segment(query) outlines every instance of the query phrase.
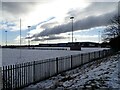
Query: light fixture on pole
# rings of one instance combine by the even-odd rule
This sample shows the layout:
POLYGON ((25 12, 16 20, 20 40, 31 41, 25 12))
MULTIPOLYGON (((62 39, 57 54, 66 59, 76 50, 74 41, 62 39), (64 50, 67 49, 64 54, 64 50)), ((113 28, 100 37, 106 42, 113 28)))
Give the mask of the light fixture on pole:
POLYGON ((7 30, 5 31, 6 35, 6 47, 7 45, 7 30))
POLYGON ((72 44, 73 42, 73 21, 74 17, 70 17, 70 18, 72 21, 72 44))
POLYGON ((28 46, 30 46, 30 39, 29 41, 30 37, 29 34, 30 30, 30 27, 32 26, 28 26, 28 46))

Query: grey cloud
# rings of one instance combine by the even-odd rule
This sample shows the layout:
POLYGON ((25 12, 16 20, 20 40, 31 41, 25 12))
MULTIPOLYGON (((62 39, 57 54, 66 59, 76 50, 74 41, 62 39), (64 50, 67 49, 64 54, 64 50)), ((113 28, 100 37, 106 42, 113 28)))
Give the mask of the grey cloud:
MULTIPOLYGON (((80 10, 79 8, 74 10, 71 10, 68 12, 69 16, 73 16, 77 18, 77 19, 82 18, 85 16, 92 16, 98 14, 103 14, 111 12, 117 9, 118 9, 118 3, 116 2, 95 2, 91 3, 88 7, 84 8, 84 10, 80 10)), ((68 18, 67 16, 66 18, 68 18)))
POLYGON ((37 2, 42 3, 47 3, 55 0, 4 0, 1 2, 35 2, 39 3, 37 2))
MULTIPOLYGON (((116 11, 102 15, 98 16, 91 16, 83 19, 77 20, 74 22, 74 31, 79 30, 89 29, 92 28, 101 26, 105 26, 110 24, 110 20, 113 16, 117 14, 117 11, 116 11)), ((34 37, 39 37, 52 35, 57 34, 68 32, 70 32, 72 28, 71 26, 71 22, 66 24, 65 24, 53 27, 54 28, 49 28, 48 30, 48 28, 43 31, 40 33, 33 36, 34 37)))
POLYGON ((18 15, 25 14, 34 9, 34 8, 37 3, 33 2, 3 2, 2 4, 2 8, 3 12, 5 12, 9 13, 13 15, 18 15))
POLYGON ((41 25, 41 28, 49 28, 56 25, 57 24, 59 23, 57 22, 50 22, 52 23, 48 23, 41 25))
MULTIPOLYGON (((117 12, 118 7, 118 3, 112 2, 94 2, 92 3, 87 7, 83 10, 81 11, 79 8, 74 10, 69 11, 68 14, 69 16, 65 18, 65 22, 68 22, 68 19, 70 22, 70 16, 74 16, 75 17, 74 24, 74 30, 81 30, 88 29, 100 26, 105 26, 109 24, 109 20, 116 14, 117 14, 118 10, 117 12), (99 16, 95 16, 98 14, 99 14, 99 16), (84 17, 87 16, 87 18, 84 17)), ((42 26, 45 30, 38 34, 33 36, 34 37, 48 36, 51 35, 63 33, 71 31, 71 22, 68 23, 56 26, 52 28, 49 27, 54 24, 48 23, 42 26)))
POLYGON ((25 14, 31 11, 35 11, 34 10, 35 7, 45 3, 53 2, 55 0, 3 0, 2 3, 2 10, 5 12, 9 13, 13 15, 18 15, 25 14))
MULTIPOLYGON (((41 24, 45 23, 55 18, 56 17, 51 17, 49 18, 44 21, 40 22, 37 24, 30 27, 30 30, 37 29, 35 28, 41 24)), ((44 27, 44 26, 43 25, 43 27, 44 27)))

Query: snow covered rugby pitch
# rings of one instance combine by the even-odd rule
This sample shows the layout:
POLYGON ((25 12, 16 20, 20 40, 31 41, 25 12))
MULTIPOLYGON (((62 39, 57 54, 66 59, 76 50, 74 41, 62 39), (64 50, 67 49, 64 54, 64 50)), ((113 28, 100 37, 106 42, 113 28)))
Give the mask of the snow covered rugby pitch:
POLYGON ((35 61, 47 59, 59 57, 69 56, 70 55, 74 55, 78 54, 91 52, 104 50, 105 49, 109 49, 107 48, 82 48, 81 51, 77 51, 63 50, 38 50, 34 49, 36 50, 32 49, 28 50, 29 49, 21 49, 21 58, 20 55, 20 49, 2 49, 2 66, 10 65, 15 64, 28 62, 33 61, 35 61))

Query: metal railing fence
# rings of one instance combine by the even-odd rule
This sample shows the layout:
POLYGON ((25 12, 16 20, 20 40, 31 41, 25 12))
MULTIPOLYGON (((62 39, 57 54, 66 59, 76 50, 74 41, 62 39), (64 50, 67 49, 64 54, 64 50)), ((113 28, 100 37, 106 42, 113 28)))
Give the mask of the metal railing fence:
POLYGON ((63 57, 59 57, 51 59, 42 60, 38 61, 28 62, 20 64, 5 66, 4 65, 2 69, 3 81, 3 90, 12 89, 17 89, 22 88, 31 84, 33 84, 40 81, 45 79, 62 72, 67 70, 72 69, 79 66, 92 61, 96 59, 105 57, 106 56, 111 54, 111 50, 109 48, 108 50, 98 51, 94 52, 86 53, 75 55, 67 56, 63 57))

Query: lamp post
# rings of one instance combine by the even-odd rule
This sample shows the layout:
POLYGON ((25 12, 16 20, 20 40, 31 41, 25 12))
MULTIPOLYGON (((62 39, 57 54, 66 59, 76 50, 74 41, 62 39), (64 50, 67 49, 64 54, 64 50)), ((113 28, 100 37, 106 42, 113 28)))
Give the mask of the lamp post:
POLYGON ((20 59, 21 57, 21 17, 20 19, 20 59))
POLYGON ((6 35, 6 47, 7 45, 7 30, 5 31, 6 35))
POLYGON ((74 17, 70 17, 70 18, 72 21, 72 44, 73 42, 73 21, 74 17))
MULTIPOLYGON (((30 42, 29 37, 30 39, 29 34, 29 32, 28 34, 28 46, 30 46, 30 42)), ((28 32, 30 31, 30 27, 32 26, 28 26, 28 32)))
POLYGON ((20 20, 20 48, 21 46, 21 18, 20 20))

